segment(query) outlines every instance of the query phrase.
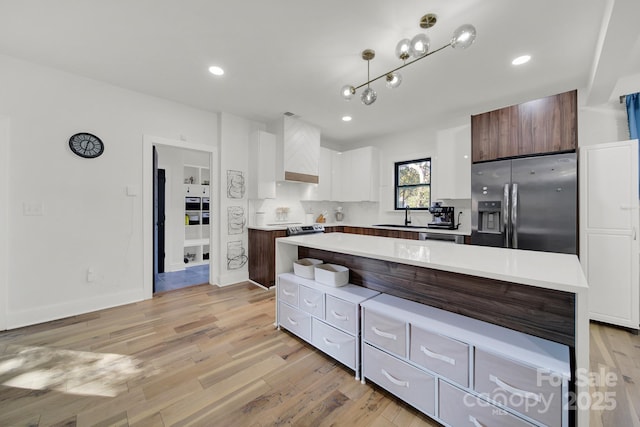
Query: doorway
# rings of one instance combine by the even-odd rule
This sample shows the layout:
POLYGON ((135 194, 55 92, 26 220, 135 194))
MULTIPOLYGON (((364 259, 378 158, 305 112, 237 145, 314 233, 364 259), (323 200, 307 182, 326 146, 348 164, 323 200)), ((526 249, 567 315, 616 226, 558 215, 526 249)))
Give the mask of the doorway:
MULTIPOLYGON (((145 298, 151 298, 155 292, 166 290, 160 282, 168 277, 177 282, 181 281, 178 276, 189 276, 191 280, 196 280, 190 284, 208 283, 217 283, 220 258, 214 255, 218 252, 219 240, 212 231, 220 227, 215 211, 219 198, 217 187, 219 173, 217 169, 217 148, 200 144, 196 144, 145 135, 143 139, 143 240, 144 262, 143 277, 145 298), (207 215, 207 227, 203 229, 200 241, 203 246, 200 253, 201 261, 197 267, 186 268, 182 258, 187 259, 187 236, 185 224, 185 198, 184 167, 183 158, 188 159, 195 154, 203 158, 203 167, 209 169, 207 206, 210 204, 211 216, 207 215), (164 183, 164 203, 160 201, 161 195, 164 183), (177 153, 174 160, 166 153, 177 153), (164 249, 160 248, 164 239, 164 249), (165 213, 161 212, 163 203, 165 213), (158 157, 154 160, 154 152, 158 157)), ((191 266, 197 263, 190 262, 191 266)))

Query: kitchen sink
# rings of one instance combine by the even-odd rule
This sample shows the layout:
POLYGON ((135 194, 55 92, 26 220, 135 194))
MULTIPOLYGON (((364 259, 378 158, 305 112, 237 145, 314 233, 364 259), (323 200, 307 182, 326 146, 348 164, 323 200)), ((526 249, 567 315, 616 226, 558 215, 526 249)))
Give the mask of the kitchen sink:
POLYGON ((425 226, 415 225, 411 225, 391 224, 375 224, 374 227, 384 227, 403 228, 409 228, 422 229, 426 229, 427 227, 425 226))

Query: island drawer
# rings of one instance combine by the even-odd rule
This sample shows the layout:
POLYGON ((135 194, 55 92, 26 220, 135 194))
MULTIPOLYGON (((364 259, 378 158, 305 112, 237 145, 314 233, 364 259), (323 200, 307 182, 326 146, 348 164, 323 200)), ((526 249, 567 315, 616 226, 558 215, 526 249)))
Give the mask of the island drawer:
POLYGON ((365 340, 377 346, 402 357, 406 357, 406 322, 380 314, 377 312, 366 309, 364 311, 364 334, 365 340))
POLYGON ((423 412, 433 416, 435 412, 435 377, 416 368, 366 343, 363 350, 363 376, 367 378, 423 412))
POLYGON ((279 325, 292 332, 307 341, 311 341, 311 316, 307 313, 301 311, 286 304, 281 302, 279 305, 279 325))
POLYGON ((316 317, 323 318, 324 314, 324 293, 318 290, 313 289, 299 284, 298 292, 299 292, 298 298, 299 298, 298 304, 299 308, 306 312, 307 312, 316 317))
POLYGON ((459 341, 426 330, 411 324, 410 327, 410 354, 409 359, 417 364, 437 373, 465 387, 469 386, 469 346, 459 341))
POLYGON ((331 356, 351 369, 355 369, 356 363, 356 338, 329 325, 315 318, 312 321, 312 344, 319 349, 331 356))
POLYGON ((329 323, 339 328, 355 334, 357 329, 358 305, 327 294, 325 303, 326 307, 325 320, 329 323))
POLYGON ((279 301, 283 301, 293 306, 298 306, 299 287, 297 283, 293 281, 280 277, 278 284, 278 297, 279 301))
POLYGON ((563 394, 562 379, 539 369, 516 362, 504 357, 476 348, 475 353, 475 390, 480 393, 492 399, 550 427, 561 427, 563 415, 562 409, 564 398, 563 394))
POLYGON ((439 418, 448 425, 453 426, 467 426, 471 427, 478 426, 507 427, 532 427, 533 425, 495 406, 457 388, 439 379, 439 418))

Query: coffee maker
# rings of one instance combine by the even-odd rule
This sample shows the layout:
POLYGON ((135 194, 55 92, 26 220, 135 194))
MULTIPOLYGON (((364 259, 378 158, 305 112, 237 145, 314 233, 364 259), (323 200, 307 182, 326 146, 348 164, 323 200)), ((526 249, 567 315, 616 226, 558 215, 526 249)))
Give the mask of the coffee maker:
POLYGON ((442 206, 440 202, 434 202, 430 208, 429 207, 429 211, 433 216, 433 221, 428 223, 427 228, 449 229, 453 230, 458 228, 458 227, 455 221, 455 208, 448 206, 442 206))

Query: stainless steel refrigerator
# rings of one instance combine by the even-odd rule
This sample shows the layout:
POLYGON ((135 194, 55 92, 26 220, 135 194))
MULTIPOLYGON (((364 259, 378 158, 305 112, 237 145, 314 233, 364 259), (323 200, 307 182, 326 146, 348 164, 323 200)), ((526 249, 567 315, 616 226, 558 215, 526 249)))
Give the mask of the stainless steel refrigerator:
POLYGON ((478 245, 577 254, 577 157, 576 153, 557 154, 472 164, 472 226, 471 243, 478 245))

